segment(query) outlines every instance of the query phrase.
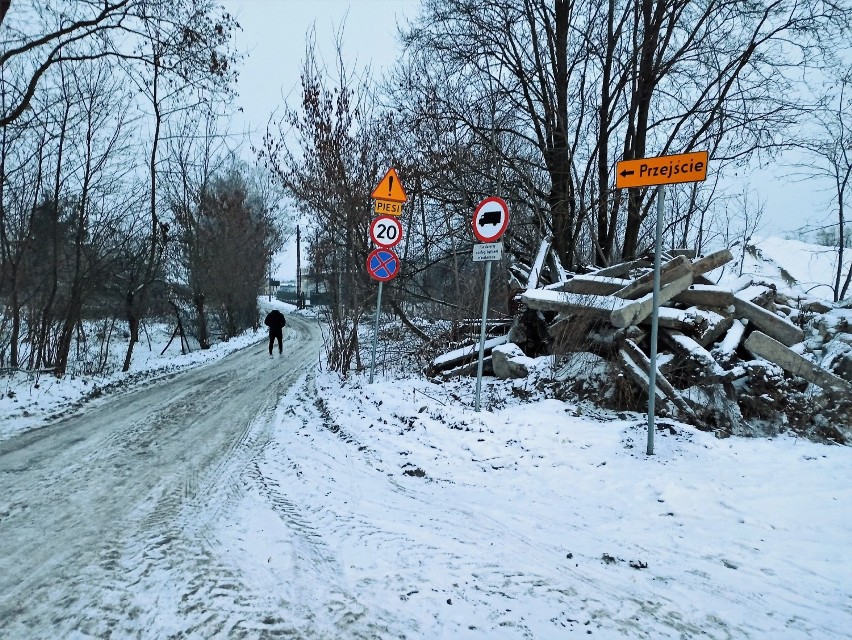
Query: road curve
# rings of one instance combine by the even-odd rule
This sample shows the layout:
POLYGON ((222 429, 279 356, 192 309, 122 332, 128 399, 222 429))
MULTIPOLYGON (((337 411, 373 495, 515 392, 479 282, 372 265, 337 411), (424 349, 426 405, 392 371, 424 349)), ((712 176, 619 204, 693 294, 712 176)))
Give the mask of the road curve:
MULTIPOLYGON (((267 443, 274 409, 284 393, 316 363, 322 336, 317 321, 288 315, 284 355, 267 356, 265 340, 208 365, 177 374, 167 380, 115 397, 83 413, 0 442, 0 638, 124 637, 145 624, 126 625, 128 619, 145 613, 123 610, 122 590, 144 581, 153 571, 167 570, 170 562, 183 562, 181 575, 204 574, 219 570, 185 539, 181 548, 172 529, 179 520, 185 530, 187 518, 179 514, 201 493, 225 495, 234 475, 267 443)), ((204 528, 197 517, 193 526, 204 528)))

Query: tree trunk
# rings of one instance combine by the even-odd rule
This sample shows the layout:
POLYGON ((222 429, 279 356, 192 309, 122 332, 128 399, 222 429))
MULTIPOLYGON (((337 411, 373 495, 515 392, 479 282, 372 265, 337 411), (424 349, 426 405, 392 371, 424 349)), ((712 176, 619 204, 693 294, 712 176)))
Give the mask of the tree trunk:
POLYGON ((1 26, 9 9, 11 4, 11 0, 0 0, 0 24, 1 26))
POLYGON ((128 345, 122 369, 123 372, 127 372, 130 367, 134 345, 139 341, 139 328, 140 320, 135 313, 134 298, 133 292, 128 292, 126 300, 126 309, 129 333, 130 333, 128 345))
POLYGON ((553 45, 554 49, 554 88, 555 104, 548 105, 552 112, 549 117, 551 129, 549 137, 550 143, 545 155, 546 164, 552 181, 548 201, 552 218, 553 238, 553 246, 563 265, 573 265, 575 261, 574 231, 574 222, 576 214, 576 198, 571 172, 571 163, 572 159, 568 136, 568 34, 570 26, 571 1, 566 0, 555 0, 553 45))
POLYGON ((150 198, 150 214, 151 218, 150 241, 145 267, 139 284, 138 291, 129 290, 126 297, 130 339, 122 370, 124 372, 129 370, 135 344, 138 340, 138 327, 147 298, 148 288, 153 281, 157 263, 159 238, 159 220, 157 212, 157 181, 156 168, 158 148, 162 129, 163 117, 159 101, 159 55, 155 46, 153 70, 152 91, 152 101, 155 118, 155 125, 149 162, 150 198))
MULTIPOLYGON (((193 295, 193 304, 196 310, 197 318, 198 339, 200 348, 205 350, 210 348, 205 306, 205 297, 203 293, 197 293, 193 295)), ((177 306, 175 310, 177 314, 177 306)))

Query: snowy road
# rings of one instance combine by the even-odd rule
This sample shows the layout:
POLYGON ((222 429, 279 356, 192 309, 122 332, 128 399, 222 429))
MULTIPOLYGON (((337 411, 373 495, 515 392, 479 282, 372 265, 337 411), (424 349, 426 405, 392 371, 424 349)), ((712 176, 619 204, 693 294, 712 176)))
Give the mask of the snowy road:
POLYGON ((228 633, 229 615, 207 607, 217 592, 241 592, 239 582, 209 549, 209 525, 242 485, 239 476, 268 441, 273 412, 282 394, 316 362, 322 339, 316 322, 293 317, 285 332, 285 356, 268 358, 264 341, 220 361, 109 400, 87 412, 0 443, 0 638, 145 637, 154 629, 167 629, 168 634, 204 637, 228 633))

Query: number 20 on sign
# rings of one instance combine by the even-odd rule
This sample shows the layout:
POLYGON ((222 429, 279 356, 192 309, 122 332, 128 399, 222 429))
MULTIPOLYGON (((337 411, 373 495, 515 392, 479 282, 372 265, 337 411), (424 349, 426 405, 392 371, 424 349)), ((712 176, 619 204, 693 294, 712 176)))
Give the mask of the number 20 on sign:
POLYGON ((373 219, 370 226, 370 235, 373 243, 382 248, 391 248, 397 245, 401 241, 403 233, 402 225, 399 219, 388 216, 380 216, 373 219))

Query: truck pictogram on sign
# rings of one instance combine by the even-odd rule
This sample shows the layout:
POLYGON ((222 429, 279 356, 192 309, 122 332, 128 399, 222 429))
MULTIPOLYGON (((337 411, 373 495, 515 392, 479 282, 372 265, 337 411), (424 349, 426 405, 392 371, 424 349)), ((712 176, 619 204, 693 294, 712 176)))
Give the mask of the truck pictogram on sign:
POLYGON ((473 233, 480 242, 486 243, 495 242, 502 236, 509 224, 509 211, 507 203, 499 197, 490 197, 481 201, 477 207, 473 217, 473 233))

